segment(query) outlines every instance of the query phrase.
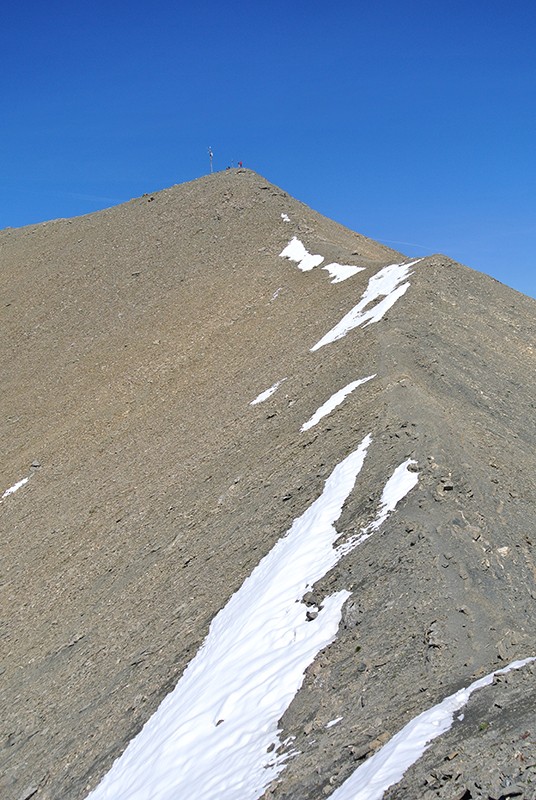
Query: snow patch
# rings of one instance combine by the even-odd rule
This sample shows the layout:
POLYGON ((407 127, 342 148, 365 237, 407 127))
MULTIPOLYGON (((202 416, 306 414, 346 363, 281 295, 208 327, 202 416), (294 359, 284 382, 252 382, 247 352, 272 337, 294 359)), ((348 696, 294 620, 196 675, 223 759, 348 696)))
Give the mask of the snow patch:
POLYGON ((285 378, 281 379, 272 386, 260 394, 253 400, 248 404, 251 406, 259 404, 263 402, 273 395, 277 390, 282 383, 287 379, 285 378))
POLYGON ((311 255, 305 248, 301 241, 294 236, 288 244, 280 254, 280 257, 288 258, 288 259, 297 263, 299 268, 303 271, 309 271, 318 266, 324 261, 324 257, 320 255, 311 255))
POLYGON ((407 290, 410 286, 409 282, 401 283, 411 274, 410 268, 421 259, 404 264, 395 264, 385 267, 370 278, 367 288, 363 294, 359 303, 353 308, 320 340, 310 350, 315 351, 322 347, 343 337, 350 331, 359 326, 365 327, 374 322, 378 322, 384 315, 407 290), (374 306, 365 311, 366 307, 381 297, 385 298, 374 306))
POLYGON ((418 462, 412 459, 407 459, 395 469, 393 474, 386 484, 382 493, 378 515, 376 519, 367 526, 365 530, 376 530, 380 527, 397 505, 409 492, 418 482, 419 473, 408 468, 418 462))
POLYGON ((362 468, 371 439, 369 434, 359 447, 334 468, 321 494, 267 554, 212 622, 206 639, 179 682, 95 790, 89 795, 88 800, 188 800, 256 800, 283 768, 288 754, 275 755, 281 745, 277 724, 303 682, 305 670, 320 650, 336 638, 342 606, 350 593, 342 590, 326 598, 317 616, 309 622, 303 596, 341 557, 333 546, 339 535, 334 526, 362 468))
POLYGON ((5 490, 0 499, 2 500, 9 495, 13 494, 17 491, 29 481, 29 477, 25 477, 19 481, 9 488, 5 490))
POLYGON ((334 284, 341 282, 364 270, 366 268, 350 265, 342 265, 335 262, 322 267, 322 269, 328 271, 331 278, 334 279, 330 282, 334 284))
POLYGON ((328 729, 334 726, 340 722, 343 718, 342 716, 341 716, 326 723, 325 728, 328 729))
POLYGON ((369 538, 380 527, 397 505, 411 490, 418 483, 419 473, 408 469, 410 466, 416 464, 416 460, 408 459, 396 468, 384 487, 375 519, 361 530, 357 536, 352 537, 337 548, 342 555, 346 555, 369 538))
MULTIPOLYGON (((493 672, 451 695, 435 706, 419 715, 411 721, 382 748, 356 770, 331 796, 331 800, 381 800, 385 791, 391 786, 399 782, 408 768, 420 758, 431 741, 450 729, 453 723, 454 714, 466 704, 473 692, 492 683, 495 676, 520 668, 536 660, 536 656, 522 660, 514 661, 506 667, 493 672)), ((460 715, 459 720, 464 717, 460 715)))
POLYGON ((330 413, 356 388, 375 377, 375 374, 352 382, 334 394, 321 406, 318 409, 308 421, 301 426, 300 431, 303 432, 309 429, 318 423, 322 418, 330 413))

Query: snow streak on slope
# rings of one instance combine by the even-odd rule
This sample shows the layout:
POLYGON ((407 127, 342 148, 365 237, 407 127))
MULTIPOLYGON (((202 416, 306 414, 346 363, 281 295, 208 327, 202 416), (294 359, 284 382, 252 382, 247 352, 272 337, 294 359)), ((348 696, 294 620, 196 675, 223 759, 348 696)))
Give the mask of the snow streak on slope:
POLYGON ((0 499, 2 500, 6 497, 14 493, 23 486, 29 481, 29 477, 25 477, 19 481, 9 488, 5 490, 0 499))
POLYGON ((390 513, 394 510, 402 498, 406 496, 409 492, 418 482, 418 473, 414 470, 410 470, 411 466, 416 465, 416 460, 408 459, 396 468, 393 474, 386 484, 382 493, 379 510, 376 519, 365 528, 363 532, 373 531, 377 530, 387 518, 390 513))
POLYGON ((493 672, 448 697, 432 708, 422 713, 411 721, 382 748, 351 775, 331 796, 331 800, 381 800, 385 791, 391 786, 400 781, 407 769, 421 757, 432 740, 449 730, 453 723, 454 714, 467 703, 473 692, 492 683, 495 675, 501 675, 535 661, 536 656, 513 662, 504 668, 493 672))
POLYGON ((255 800, 284 767, 285 756, 270 756, 267 751, 274 751, 280 745, 277 724, 302 684, 305 670, 320 650, 336 637, 341 609, 350 592, 340 591, 326 598, 316 618, 308 622, 303 596, 342 556, 333 546, 339 535, 334 525, 362 467, 372 437, 367 436, 358 448, 337 465, 326 482, 322 495, 294 522, 285 537, 279 540, 212 622, 206 640, 176 686, 94 792, 90 793, 88 800, 208 800, 255 800))
POLYGON ((259 404, 263 402, 268 399, 276 392, 279 387, 287 378, 283 378, 275 383, 275 384, 268 389, 259 394, 255 399, 250 402, 251 406, 259 404))
POLYGON ((343 718, 342 716, 334 719, 325 724, 325 728, 328 729, 334 726, 340 722, 343 718))
POLYGON ((364 270, 366 268, 352 265, 343 265, 333 262, 321 268, 327 271, 332 279, 331 283, 335 284, 343 281, 364 270))
POLYGON ((302 271, 309 271, 318 266, 324 261, 324 257, 320 255, 311 255, 305 248, 301 241, 296 238, 298 237, 293 237, 289 243, 280 254, 280 257, 285 257, 292 261, 296 262, 302 271))
POLYGON ((374 322, 378 322, 384 315, 407 290, 410 286, 409 282, 402 283, 410 274, 410 268, 421 259, 405 264, 395 264, 385 267, 370 279, 367 288, 358 304, 345 315, 336 326, 329 331, 319 342, 312 347, 310 351, 315 351, 327 344, 335 341, 343 337, 350 331, 359 326, 365 327, 374 322), (365 311, 366 307, 381 297, 385 298, 374 306, 365 311))
POLYGON ((325 416, 335 409, 354 389, 375 377, 375 375, 372 375, 352 382, 334 394, 321 406, 317 410, 309 420, 301 426, 300 431, 303 432, 309 429, 315 425, 325 416))
POLYGON ((414 460, 408 459, 397 467, 383 489, 376 518, 361 530, 360 534, 351 538, 346 542, 340 545, 338 549, 341 555, 346 555, 369 538, 383 523, 400 502, 418 482, 419 473, 408 468, 416 464, 414 460))

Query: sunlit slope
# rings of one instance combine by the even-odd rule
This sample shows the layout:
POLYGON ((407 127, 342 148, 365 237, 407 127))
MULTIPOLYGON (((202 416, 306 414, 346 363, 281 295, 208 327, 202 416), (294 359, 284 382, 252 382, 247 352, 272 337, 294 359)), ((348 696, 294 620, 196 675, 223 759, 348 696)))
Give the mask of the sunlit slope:
POLYGON ((6 761, 2 792, 13 799, 35 786, 37 798, 81 798, 94 786, 177 681, 206 635, 211 620, 291 525, 322 493, 327 476, 370 434, 366 464, 335 525, 345 543, 372 522, 387 478, 407 458, 416 462, 420 481, 375 536, 341 558, 305 599, 318 607, 332 591, 350 592, 335 641, 309 668, 302 688, 283 719, 281 741, 292 735, 297 754, 282 774, 274 796, 313 798, 355 769, 355 751, 397 731, 414 714, 510 660, 532 656, 534 573, 530 527, 534 520, 534 302, 440 256, 414 263, 386 294, 373 296, 374 279, 388 266, 408 264, 404 257, 326 220, 250 171, 229 171, 141 198, 99 214, 0 233, 5 302, 2 306, 2 433, 1 494, 26 476, 30 480, 1 502, 7 604, 2 706, 6 761), (315 348, 354 309, 366 315, 383 301, 385 310, 315 348), (314 425, 300 430, 335 393, 360 382, 314 425), (280 257, 294 237, 318 263, 280 257), (341 280, 333 265, 362 267, 341 280), (256 405, 249 404, 274 385, 274 394, 256 405))

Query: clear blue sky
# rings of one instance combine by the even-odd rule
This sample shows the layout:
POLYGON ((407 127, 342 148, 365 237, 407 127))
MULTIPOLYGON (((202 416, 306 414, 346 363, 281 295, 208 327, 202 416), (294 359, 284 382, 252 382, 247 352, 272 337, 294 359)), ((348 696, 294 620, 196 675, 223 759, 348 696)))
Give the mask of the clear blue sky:
POLYGON ((4 4, 0 28, 2 91, 0 228, 86 213, 205 174, 209 168, 207 148, 213 146, 215 170, 239 160, 325 215, 411 255, 441 252, 536 297, 536 158, 536 6, 532 0, 415 0, 324 2, 298 0, 240 3, 207 0, 197 7, 183 0, 63 2, 52 0, 4 4))

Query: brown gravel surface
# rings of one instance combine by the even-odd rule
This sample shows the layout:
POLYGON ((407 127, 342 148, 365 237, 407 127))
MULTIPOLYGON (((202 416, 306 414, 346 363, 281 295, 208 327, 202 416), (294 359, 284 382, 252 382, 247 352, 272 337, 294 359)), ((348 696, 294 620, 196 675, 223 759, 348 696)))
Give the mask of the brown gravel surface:
MULTIPOLYGON (((310 800, 329 795, 362 761, 416 714, 481 675, 536 652, 535 481, 535 302, 440 255, 415 264, 409 291, 381 320, 311 354, 310 348, 356 303, 376 269, 405 257, 325 219, 249 170, 229 170, 94 214, 0 233, 1 429, 0 493, 28 475, 29 483, 0 502, 2 549, 2 618, 0 795, 7 800, 80 800, 94 786, 175 683, 205 637, 211 619, 283 533, 320 493, 328 473, 371 431, 373 439, 366 465, 336 527, 349 537, 371 519, 384 483, 398 464, 408 456, 418 461, 420 482, 378 534, 340 562, 311 592, 312 603, 338 587, 351 590, 337 639, 309 668, 304 685, 282 720, 283 738, 292 734, 297 754, 266 796, 310 800), (361 265, 367 270, 337 285, 320 268, 306 274, 278 255, 293 235, 328 261, 361 265), (309 432, 299 428, 335 390, 372 372, 378 374, 309 432), (250 401, 281 378, 287 379, 269 401, 251 408, 250 401)), ((530 798, 530 768, 515 770, 534 738, 534 669, 475 694, 467 713, 470 724, 459 724, 408 773, 401 797, 488 797, 510 779, 530 798), (455 748, 458 773, 445 780, 445 757, 455 748)))

